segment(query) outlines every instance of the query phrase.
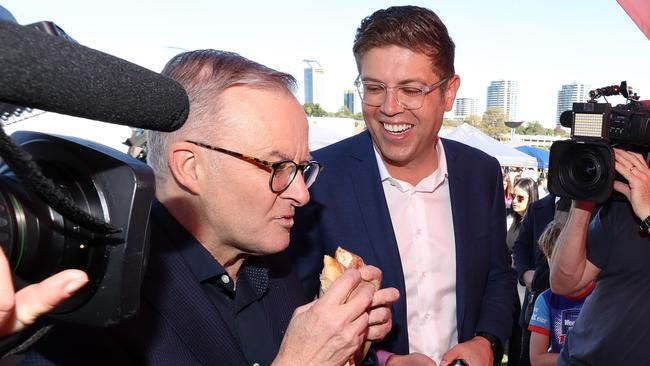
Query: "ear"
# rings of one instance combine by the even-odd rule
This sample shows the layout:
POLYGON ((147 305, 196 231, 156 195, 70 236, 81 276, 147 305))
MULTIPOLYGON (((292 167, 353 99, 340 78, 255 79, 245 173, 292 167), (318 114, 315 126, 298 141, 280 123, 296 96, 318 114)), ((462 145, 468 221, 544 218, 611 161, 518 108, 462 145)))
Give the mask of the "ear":
POLYGON ((199 194, 201 190, 199 182, 199 164, 201 157, 197 146, 187 142, 181 141, 172 144, 168 150, 168 160, 171 173, 178 184, 184 189, 194 194, 199 194))
POLYGON ((455 101, 457 92, 460 86, 460 78, 458 75, 454 75, 447 83, 447 87, 444 94, 445 102, 445 111, 451 111, 453 107, 454 101, 455 101))

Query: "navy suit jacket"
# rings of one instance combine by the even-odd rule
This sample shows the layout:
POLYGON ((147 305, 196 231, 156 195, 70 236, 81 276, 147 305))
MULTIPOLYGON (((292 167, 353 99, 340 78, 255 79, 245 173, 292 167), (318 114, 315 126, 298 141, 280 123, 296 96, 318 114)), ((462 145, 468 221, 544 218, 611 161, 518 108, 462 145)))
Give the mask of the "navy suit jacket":
MULTIPOLYGON (((545 197, 531 204, 522 222, 521 227, 513 248, 514 259, 518 277, 523 284, 522 275, 529 270, 534 270, 535 274, 533 279, 532 288, 535 293, 535 297, 550 287, 549 280, 549 267, 545 256, 539 247, 538 240, 548 224, 554 219, 556 198, 552 193, 545 197)), ((526 309, 530 300, 529 296, 525 296, 521 309, 526 309)), ((522 327, 527 325, 524 319, 525 314, 522 310, 519 322, 522 327)), ((527 289, 526 295, 530 294, 527 289)))
MULTIPOLYGON (((393 328, 379 348, 399 354, 409 353, 408 341, 404 276, 397 244, 378 169, 370 135, 367 131, 315 152, 313 157, 326 167, 310 190, 311 200, 307 206, 297 210, 290 248, 295 264, 308 296, 316 296, 319 286, 318 275, 323 265, 323 254, 333 255, 337 246, 341 246, 361 256, 365 262, 381 269, 383 273, 382 287, 396 287, 402 296, 393 307, 393 328)), ((515 304, 516 276, 510 265, 511 259, 505 242, 506 224, 501 171, 495 159, 478 150, 450 140, 442 140, 447 160, 449 185, 456 246, 457 318, 459 342, 469 340, 480 330, 499 336, 503 345, 510 332, 515 304)))
MULTIPOLYGON (((150 260, 143 283, 141 311, 137 317, 110 328, 94 328, 57 324, 28 354, 24 363, 30 365, 62 364, 67 365, 131 365, 248 365, 236 339, 187 266, 174 241, 174 234, 169 232, 156 221, 156 216, 161 208, 154 205, 152 216, 151 247, 150 260)), ((295 308, 306 303, 299 281, 287 259, 279 255, 266 257, 269 268, 269 283, 267 295, 261 298, 273 331, 274 339, 259 341, 276 343, 278 349, 295 308)))

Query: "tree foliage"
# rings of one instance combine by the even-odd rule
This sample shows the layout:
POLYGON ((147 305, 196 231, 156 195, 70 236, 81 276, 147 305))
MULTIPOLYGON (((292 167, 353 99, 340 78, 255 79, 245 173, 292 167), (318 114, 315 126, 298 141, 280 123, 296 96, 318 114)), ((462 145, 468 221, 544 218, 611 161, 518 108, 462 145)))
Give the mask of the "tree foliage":
POLYGON ((306 115, 312 117, 321 117, 328 116, 328 114, 317 102, 316 104, 312 103, 305 103, 303 106, 306 115))
POLYGON ((506 120, 503 110, 499 108, 489 108, 484 112, 482 120, 480 129, 485 133, 493 138, 497 138, 501 135, 505 134, 509 131, 508 127, 504 124, 506 120))
POLYGON ((522 125, 517 128, 516 131, 517 134, 528 135, 552 135, 554 134, 552 129, 548 129, 542 126, 542 124, 538 121, 533 121, 522 125))
POLYGON ((451 128, 456 127, 463 123, 463 121, 451 119, 443 119, 443 124, 441 124, 445 127, 449 127, 451 128))

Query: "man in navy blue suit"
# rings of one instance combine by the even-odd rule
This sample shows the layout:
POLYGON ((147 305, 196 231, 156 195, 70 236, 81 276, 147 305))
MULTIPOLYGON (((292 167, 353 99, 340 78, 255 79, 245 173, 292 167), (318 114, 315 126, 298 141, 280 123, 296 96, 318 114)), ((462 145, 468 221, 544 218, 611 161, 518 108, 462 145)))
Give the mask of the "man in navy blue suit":
POLYGON ((419 354, 423 364, 449 365, 454 359, 463 359, 469 365, 488 365, 500 360, 501 346, 509 336, 515 305, 516 279, 505 242, 505 213, 501 172, 497 160, 471 147, 438 137, 444 112, 451 110, 460 82, 454 70, 454 45, 443 23, 431 10, 412 6, 402 6, 380 10, 363 20, 357 32, 353 48, 359 73, 356 84, 361 97, 367 131, 315 152, 314 156, 328 166, 311 190, 312 200, 309 205, 298 210, 290 248, 306 290, 312 297, 317 291, 317 275, 323 253, 331 254, 339 245, 362 256, 366 262, 382 269, 384 284, 397 288, 402 295, 393 308, 393 329, 380 346, 389 353, 381 353, 380 361, 400 365, 404 354, 419 354))
POLYGON ((396 289, 375 290, 374 286, 361 280, 378 280, 382 274, 371 266, 346 271, 320 299, 308 303, 290 263, 281 253, 288 245, 296 208, 305 205, 309 199, 308 189, 320 172, 320 165, 311 159, 308 151, 307 122, 303 109, 293 95, 294 78, 229 52, 201 49, 173 57, 162 72, 180 83, 188 92, 191 107, 189 117, 183 128, 171 133, 148 131, 148 161, 156 174, 156 197, 151 216, 151 253, 142 287, 141 311, 139 315, 114 327, 103 329, 56 324, 26 357, 25 364, 142 365, 342 365, 366 340, 375 341, 384 337, 391 327, 389 306, 398 296, 396 289))

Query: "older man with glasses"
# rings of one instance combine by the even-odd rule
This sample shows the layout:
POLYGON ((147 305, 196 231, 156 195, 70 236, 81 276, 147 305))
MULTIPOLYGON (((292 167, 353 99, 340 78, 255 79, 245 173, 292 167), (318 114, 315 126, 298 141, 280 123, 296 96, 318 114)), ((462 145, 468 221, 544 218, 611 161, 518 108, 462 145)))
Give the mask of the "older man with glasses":
POLYGON ((211 50, 182 53, 170 61, 162 72, 182 84, 190 97, 190 116, 182 128, 172 133, 148 132, 148 161, 156 173, 156 202, 152 208, 150 261, 143 281, 142 310, 136 318, 106 330, 57 325, 27 356, 25 364, 144 365, 343 365, 366 340, 381 340, 391 327, 389 306, 399 297, 395 289, 376 290, 369 281, 381 279, 380 271, 370 266, 346 271, 320 299, 308 302, 288 260, 280 253, 287 247, 296 209, 306 204, 311 196, 307 190, 321 172, 321 165, 311 159, 308 147, 308 125, 303 109, 291 92, 296 81, 290 75, 278 72, 233 53, 211 50))
POLYGON ((363 104, 363 113, 368 131, 315 152, 313 156, 327 166, 311 191, 313 200, 305 207, 298 210, 290 248, 305 287, 311 296, 318 291, 317 275, 322 254, 332 252, 339 244, 359 253, 366 261, 382 270, 384 284, 397 288, 403 295, 393 307, 393 328, 382 344, 381 359, 389 364, 404 364, 403 354, 419 355, 420 364, 445 366, 460 358, 470 365, 487 365, 501 359, 501 348, 510 333, 516 297, 516 279, 506 245, 505 212, 501 171, 497 160, 474 148, 438 137, 444 113, 452 108, 461 79, 454 72, 454 45, 443 23, 431 10, 412 6, 398 6, 378 11, 363 20, 357 31, 353 48, 359 74, 356 84, 363 104))

